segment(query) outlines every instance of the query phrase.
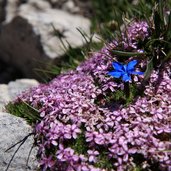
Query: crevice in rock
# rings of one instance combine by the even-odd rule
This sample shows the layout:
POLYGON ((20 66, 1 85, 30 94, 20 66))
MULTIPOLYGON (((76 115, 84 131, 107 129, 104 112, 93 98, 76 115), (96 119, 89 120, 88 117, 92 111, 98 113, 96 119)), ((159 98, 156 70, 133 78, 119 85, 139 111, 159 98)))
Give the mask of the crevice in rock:
POLYGON ((7 4, 7 0, 0 0, 0 23, 2 23, 5 19, 6 13, 5 8, 7 4))
POLYGON ((10 65, 1 60, 0 61, 0 84, 5 84, 9 83, 9 82, 20 78, 24 78, 24 76, 20 69, 17 68, 12 65, 10 65))

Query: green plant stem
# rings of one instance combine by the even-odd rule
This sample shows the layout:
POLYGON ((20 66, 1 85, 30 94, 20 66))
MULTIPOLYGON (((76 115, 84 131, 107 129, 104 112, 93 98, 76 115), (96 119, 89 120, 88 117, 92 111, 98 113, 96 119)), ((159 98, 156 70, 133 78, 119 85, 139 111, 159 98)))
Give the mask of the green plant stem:
POLYGON ((130 97, 130 91, 129 82, 125 82, 124 85, 124 91, 127 99, 128 98, 130 97))

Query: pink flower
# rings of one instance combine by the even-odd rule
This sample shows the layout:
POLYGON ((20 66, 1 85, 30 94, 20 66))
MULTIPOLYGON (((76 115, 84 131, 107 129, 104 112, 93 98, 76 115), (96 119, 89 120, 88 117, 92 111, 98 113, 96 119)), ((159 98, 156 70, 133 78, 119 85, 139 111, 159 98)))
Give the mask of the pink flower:
POLYGON ((99 155, 99 152, 95 150, 88 150, 87 152, 89 157, 88 161, 89 159, 89 162, 94 162, 94 164, 97 160, 97 156, 99 155))
POLYGON ((43 170, 41 171, 46 171, 49 167, 50 169, 54 166, 55 162, 56 161, 52 160, 52 156, 47 157, 46 156, 42 157, 42 158, 39 163, 41 164, 39 165, 41 165, 43 170))

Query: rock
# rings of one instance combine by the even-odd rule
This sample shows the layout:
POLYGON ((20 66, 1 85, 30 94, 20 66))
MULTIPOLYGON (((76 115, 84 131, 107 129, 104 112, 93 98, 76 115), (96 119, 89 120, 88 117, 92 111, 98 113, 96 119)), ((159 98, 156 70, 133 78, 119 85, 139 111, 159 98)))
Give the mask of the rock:
POLYGON ((3 26, 1 29, 0 36, 0 55, 2 60, 7 64, 13 65, 17 68, 19 68, 22 73, 23 76, 29 78, 33 78, 35 74, 36 73, 32 70, 38 65, 38 61, 45 61, 46 58, 42 48, 41 45, 39 36, 36 36, 32 30, 32 28, 30 24, 24 19, 20 17, 17 17, 8 24, 3 26))
MULTIPOLYGON (((63 4, 68 1, 66 0, 47 0, 51 5, 53 8, 62 8, 63 4)), ((72 1, 73 0, 71 0, 71 1, 72 1)))
MULTIPOLYGON (((5 22, 3 24, 0 33, 0 55, 5 62, 13 64, 23 72, 25 77, 32 78, 38 78, 33 70, 36 68, 40 68, 40 64, 53 63, 54 59, 59 58, 65 53, 60 40, 59 35, 62 35, 63 41, 66 46, 68 46, 68 43, 73 47, 83 46, 83 38, 76 28, 81 28, 86 34, 90 35, 90 20, 80 15, 75 15, 59 9, 52 9, 49 2, 42 0, 29 0, 28 3, 22 3, 20 4, 18 0, 8 0, 8 4, 6 8, 7 13, 5 22), (55 34, 53 25, 57 31, 55 34), (54 35, 58 32, 58 37, 54 35)), ((41 65, 44 67, 46 65, 41 65)))
POLYGON ((5 8, 4 8, 6 5, 6 0, 0 0, 0 23, 5 20, 5 8))
MULTIPOLYGON (((8 81, 15 80, 21 78, 23 78, 22 72, 18 69, 20 68, 17 68, 11 65, 4 62, 5 61, 0 60, 0 84, 6 84, 10 82, 8 81)), ((0 58, 1 60, 1 56, 0 58)))
POLYGON ((90 18, 95 14, 93 8, 93 4, 91 0, 85 0, 87 1, 83 0, 46 0, 49 1, 51 5, 53 8, 62 9, 65 11, 69 12, 73 14, 77 14, 90 18))
MULTIPOLYGON (((18 95, 23 91, 39 84, 36 80, 26 79, 19 79, 21 80, 11 81, 8 85, 4 84, 0 84, 0 138, 0 170, 5 171, 6 168, 11 158, 18 146, 18 145, 7 152, 5 152, 6 150, 14 144, 21 140, 31 132, 32 132, 32 128, 21 118, 19 118, 8 113, 4 113, 2 112, 4 109, 4 105, 8 102, 15 99, 17 95, 18 95)), ((33 144, 33 138, 31 135, 21 147, 17 153, 12 162, 8 171, 17 171, 36 170, 37 164, 36 158, 37 150, 38 149, 34 148, 30 156, 28 167, 26 165, 29 152, 33 144)))
POLYGON ((5 8, 6 11, 5 22, 8 22, 12 20, 15 15, 16 14, 19 3, 19 0, 7 0, 7 4, 5 8))
POLYGON ((89 34, 90 22, 89 20, 78 15, 72 15, 61 10, 59 10, 47 9, 43 11, 39 11, 31 6, 25 5, 24 5, 20 7, 19 16, 23 17, 24 18, 31 24, 34 31, 37 35, 40 35, 41 39, 40 39, 43 46, 43 50, 44 50, 47 56, 53 59, 60 56, 64 54, 64 50, 61 47, 62 45, 59 39, 60 38, 55 37, 54 28, 53 30, 52 23, 56 30, 60 31, 58 32, 63 32, 66 41, 74 47, 83 45, 83 39, 81 35, 76 28, 80 28, 89 34), (32 13, 32 15, 29 14, 32 13))
MULTIPOLYGON (((0 169, 1 171, 5 171, 6 168, 11 158, 15 151, 18 147, 18 145, 6 152, 5 151, 10 147, 16 143, 21 140, 30 133, 32 132, 32 128, 26 124, 26 122, 21 118, 16 117, 8 113, 4 113, 0 112, 0 139, 0 169)), ((33 171, 36 170, 37 162, 36 160, 37 148, 33 148, 33 149, 30 156, 28 165, 29 167, 26 166, 27 159, 29 154, 29 152, 33 144, 33 138, 34 137, 30 136, 21 147, 17 153, 16 154, 8 170, 9 171, 24 171, 29 170, 33 171)))
POLYGON ((94 14, 95 16, 95 10, 93 8, 93 4, 92 0, 86 0, 88 1, 82 0, 73 0, 75 4, 76 7, 80 9, 79 12, 80 14, 85 16, 89 18, 93 17, 94 14))
POLYGON ((38 82, 36 80, 30 79, 19 79, 21 80, 11 81, 8 85, 4 84, 0 84, 0 111, 3 111, 4 109, 4 105, 8 103, 10 101, 14 100, 17 96, 18 95, 22 92, 34 86, 38 85, 38 82))
POLYGON ((65 11, 69 11, 71 13, 78 13, 80 11, 79 7, 75 5, 73 1, 68 1, 63 4, 63 8, 65 11))
POLYGON ((73 0, 49 0, 50 3, 53 8, 61 9, 70 13, 79 14, 80 8, 77 6, 76 5, 73 0))

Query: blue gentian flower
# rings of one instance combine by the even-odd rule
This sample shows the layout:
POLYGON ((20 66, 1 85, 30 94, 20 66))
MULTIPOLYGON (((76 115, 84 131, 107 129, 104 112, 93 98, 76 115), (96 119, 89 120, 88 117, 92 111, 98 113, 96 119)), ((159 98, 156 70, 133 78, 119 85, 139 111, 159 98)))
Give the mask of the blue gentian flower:
POLYGON ((143 75, 145 73, 143 72, 137 72, 135 71, 135 67, 137 63, 137 60, 132 60, 134 61, 130 61, 128 64, 122 65, 122 64, 118 62, 114 62, 112 63, 114 70, 107 73, 109 74, 109 75, 114 77, 117 78, 123 78, 121 79, 125 82, 127 82, 131 80, 131 74, 139 75, 143 75))

